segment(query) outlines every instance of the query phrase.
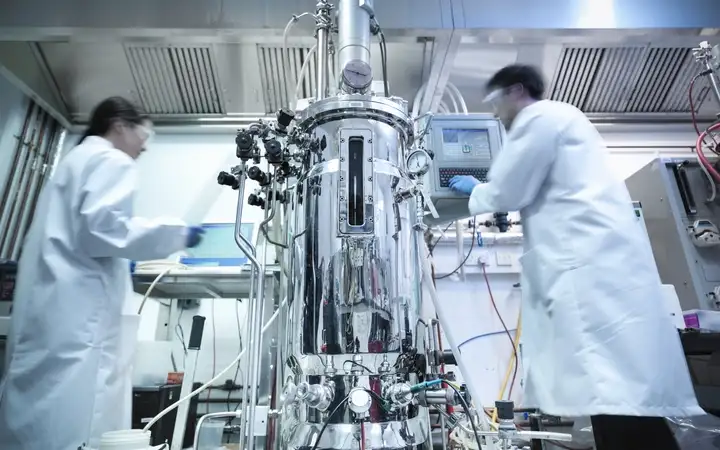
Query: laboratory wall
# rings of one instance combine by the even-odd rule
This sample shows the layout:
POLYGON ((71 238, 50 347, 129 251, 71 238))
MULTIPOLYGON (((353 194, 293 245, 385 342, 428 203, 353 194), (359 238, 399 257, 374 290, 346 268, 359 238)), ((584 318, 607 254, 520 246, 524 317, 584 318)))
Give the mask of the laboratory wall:
POLYGON ((13 162, 13 156, 15 152, 17 141, 16 136, 20 134, 21 128, 26 115, 29 102, 27 97, 0 73, 0 190, 4 185, 13 162))
MULTIPOLYGON (((474 244, 473 252, 460 273, 437 280, 437 287, 447 320, 452 322, 456 340, 474 339, 461 350, 474 365, 466 369, 473 372, 473 384, 480 386, 482 404, 490 405, 497 395, 504 380, 513 378, 507 371, 513 348, 499 316, 513 337, 517 328, 520 298, 518 257, 521 251, 519 242, 494 243, 491 230, 478 228, 487 238, 473 243, 467 238, 459 250, 453 231, 441 239, 434 251, 436 276, 443 277, 454 270, 474 244), (485 264, 484 275, 479 261, 485 264)), ((236 163, 234 156, 234 132, 205 134, 164 134, 160 129, 148 151, 139 159, 140 183, 136 206, 137 213, 151 217, 166 215, 208 222, 234 222, 237 197, 234 191, 216 186, 216 173, 236 163)), ((694 134, 689 127, 615 127, 600 128, 611 152, 615 176, 626 178, 656 156, 691 156, 690 147, 694 142, 694 134)), ((239 335, 238 322, 245 327, 246 303, 228 299, 203 300, 198 309, 186 311, 179 321, 187 338, 192 315, 199 314, 207 317, 204 338, 205 345, 199 357, 197 379, 205 382, 235 357, 239 349, 239 335)), ((158 313, 166 309, 153 301, 143 312, 139 338, 143 341, 154 341, 163 327, 158 327, 158 313)), ((168 336, 175 341, 171 346, 177 360, 181 358, 182 348, 177 339, 176 324, 170 324, 168 336)), ((263 212, 254 207, 245 207, 244 221, 258 222, 263 212)), ((522 371, 518 371, 512 397, 520 401, 522 371)), ((135 295, 128 303, 128 312, 136 308, 139 298, 135 295)), ((225 404, 205 404, 210 410, 228 408, 225 404)), ((218 391, 210 394, 217 398, 227 397, 227 392, 218 391)), ((443 344, 448 347, 448 335, 442 334, 443 344)), ((233 378, 236 373, 233 369, 223 380, 233 378)), ((68 138, 69 146, 77 141, 77 136, 68 138)), ((170 369, 169 354, 164 363, 170 369)), ((427 314, 435 314, 430 306, 427 314)))

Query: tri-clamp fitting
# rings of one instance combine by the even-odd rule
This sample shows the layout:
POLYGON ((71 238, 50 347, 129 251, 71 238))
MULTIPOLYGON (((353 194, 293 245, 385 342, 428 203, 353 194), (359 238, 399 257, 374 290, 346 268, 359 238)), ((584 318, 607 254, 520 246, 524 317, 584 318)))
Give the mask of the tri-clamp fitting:
POLYGON ((308 406, 322 412, 326 411, 334 398, 334 388, 330 383, 320 384, 311 384, 304 382, 297 386, 297 398, 308 406))

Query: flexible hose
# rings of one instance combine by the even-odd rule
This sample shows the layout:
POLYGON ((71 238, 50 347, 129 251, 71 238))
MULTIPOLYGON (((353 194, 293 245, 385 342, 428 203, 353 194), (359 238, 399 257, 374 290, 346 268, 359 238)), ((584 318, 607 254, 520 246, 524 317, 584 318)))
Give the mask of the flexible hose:
MULTIPOLYGON (((147 431, 164 416, 175 409, 181 404, 189 400, 217 382, 224 375, 236 365, 245 354, 245 349, 243 349, 229 365, 222 370, 213 378, 209 381, 192 392, 166 408, 153 418, 143 429, 143 431, 147 431)), ((260 332, 265 333, 270 328, 277 317, 282 306, 277 309, 260 332)))
POLYGON ((710 162, 705 155, 703 151, 703 147, 705 138, 715 131, 720 130, 720 123, 716 123, 700 134, 696 142, 696 150, 698 158, 701 164, 705 166, 712 178, 716 183, 720 183, 720 174, 713 166, 710 162))
MULTIPOLYGON (((287 23, 283 33, 282 56, 282 60, 283 66, 286 71, 291 74, 292 73, 289 69, 287 62, 288 56, 288 47, 287 42, 289 33, 293 25, 301 18, 305 16, 311 15, 308 11, 298 15, 293 15, 291 19, 287 23)), ((288 101, 290 101, 290 93, 288 89, 289 86, 292 86, 292 75, 290 75, 290 79, 285 84, 285 95, 288 101)))
POLYGON ((310 61, 312 60, 312 58, 317 50, 317 45, 314 45, 307 54, 303 63, 299 77, 296 86, 293 101, 291 108, 296 109, 298 100, 299 100, 303 82, 308 70, 310 61))

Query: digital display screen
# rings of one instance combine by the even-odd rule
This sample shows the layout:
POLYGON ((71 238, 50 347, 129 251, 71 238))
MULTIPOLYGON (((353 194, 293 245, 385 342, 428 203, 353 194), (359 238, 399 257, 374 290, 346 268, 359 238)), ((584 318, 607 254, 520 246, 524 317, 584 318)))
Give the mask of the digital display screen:
POLYGON ((491 160, 492 156, 491 151, 490 132, 486 129, 472 129, 442 128, 442 134, 444 155, 452 157, 471 157, 491 160))
MULTIPOLYGON (((230 259, 245 258, 245 255, 236 244, 234 235, 235 223, 229 224, 204 224, 203 228, 205 231, 202 240, 198 246, 186 250, 189 258, 230 259)), ((241 233, 248 241, 252 242, 254 227, 254 223, 243 223, 241 226, 241 233)))

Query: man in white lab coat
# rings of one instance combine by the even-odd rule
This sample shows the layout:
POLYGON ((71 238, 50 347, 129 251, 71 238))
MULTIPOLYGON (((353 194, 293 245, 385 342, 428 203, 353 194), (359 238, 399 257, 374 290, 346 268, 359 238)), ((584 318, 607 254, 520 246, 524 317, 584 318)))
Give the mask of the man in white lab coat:
POLYGON ((0 450, 76 450, 85 444, 96 447, 103 432, 129 427, 129 421, 120 413, 130 386, 125 386, 127 363, 118 361, 123 338, 135 340, 136 335, 122 336, 122 308, 130 290, 129 260, 157 259, 198 244, 203 231, 172 218, 150 220, 133 215, 133 202, 137 179, 136 159, 144 149, 152 133, 150 122, 125 99, 114 97, 99 104, 93 113, 89 127, 80 144, 65 156, 43 192, 20 258, 13 306, 11 330, 8 337, 6 373, 0 387, 0 450))
POLYGON ((487 84, 488 98, 509 134, 490 170, 487 184, 462 175, 451 180, 452 189, 470 196, 469 209, 473 215, 495 212, 521 211, 525 251, 522 258, 523 320, 523 364, 526 370, 524 406, 540 408, 545 413, 562 416, 591 416, 598 450, 650 449, 659 450, 679 448, 663 417, 705 414, 697 404, 678 334, 663 306, 661 284, 649 245, 637 223, 624 182, 614 175, 603 139, 582 112, 569 104, 543 100, 544 84, 540 73, 533 67, 512 64, 496 73, 487 84))

